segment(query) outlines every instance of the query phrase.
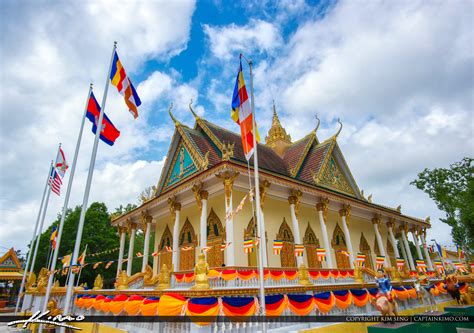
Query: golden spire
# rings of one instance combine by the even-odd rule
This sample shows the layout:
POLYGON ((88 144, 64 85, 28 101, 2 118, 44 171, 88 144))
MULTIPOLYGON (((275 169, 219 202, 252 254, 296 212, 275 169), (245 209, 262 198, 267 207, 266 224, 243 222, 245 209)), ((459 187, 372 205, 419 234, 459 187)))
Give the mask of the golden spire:
POLYGON ((181 124, 173 115, 171 111, 172 111, 173 107, 173 103, 171 103, 169 108, 168 111, 170 116, 174 123, 176 127, 181 126, 181 124))
POLYGON ((196 120, 196 121, 200 119, 200 118, 195 112, 192 106, 193 102, 193 99, 191 99, 189 104, 189 108, 191 112, 196 120))
POLYGON ((290 135, 287 134, 285 129, 282 126, 276 111, 275 103, 273 100, 273 112, 272 125, 268 132, 268 134, 265 139, 266 145, 271 147, 278 155, 282 156, 285 152, 288 147, 292 144, 290 135))

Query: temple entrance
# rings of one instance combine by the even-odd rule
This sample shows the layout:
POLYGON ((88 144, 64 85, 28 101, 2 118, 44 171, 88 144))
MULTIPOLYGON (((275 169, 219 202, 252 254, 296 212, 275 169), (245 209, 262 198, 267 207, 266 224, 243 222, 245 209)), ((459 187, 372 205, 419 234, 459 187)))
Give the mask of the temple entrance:
MULTIPOLYGON (((256 230, 256 226, 254 218, 252 217, 248 224, 246 229, 244 231, 244 239, 255 239, 257 231, 256 230)), ((254 248, 254 249, 251 253, 247 253, 248 262, 248 266, 254 266, 254 267, 258 266, 257 255, 258 249, 254 248)))
MULTIPOLYGON (((305 232, 304 240, 303 240, 305 247, 306 255, 308 263, 308 267, 311 268, 322 268, 322 262, 318 261, 317 256, 316 250, 320 247, 320 243, 315 234, 308 222, 308 225, 305 232)), ((329 255, 331 254, 326 254, 329 255)))
POLYGON ((168 265, 167 266, 170 271, 172 266, 172 253, 167 251, 165 247, 172 247, 172 234, 167 224, 166 227, 161 238, 159 248, 159 271, 164 264, 168 265))
POLYGON ((345 251, 347 254, 347 246, 343 232, 338 223, 334 230, 332 239, 331 244, 335 252, 336 262, 338 269, 346 269, 350 268, 349 257, 340 251, 345 251))
POLYGON ((195 249, 197 242, 197 240, 194 229, 190 222, 188 218, 186 220, 181 230, 179 237, 179 246, 180 252, 179 269, 180 271, 187 270, 193 270, 195 263, 195 249))
POLYGON ((359 252, 365 255, 365 267, 373 270, 374 269, 370 247, 363 233, 361 233, 360 243, 359 248, 359 252))
POLYGON ((292 232, 290 228, 286 222, 285 218, 284 218, 276 238, 283 241, 283 247, 280 254, 281 263, 281 267, 296 267, 296 260, 294 250, 294 237, 292 232))
POLYGON ((220 248, 221 244, 225 242, 225 232, 222 224, 219 218, 216 214, 212 208, 207 220, 207 246, 212 247, 207 253, 207 261, 210 267, 221 267, 224 263, 224 251, 221 251, 220 248))
POLYGON ((386 247, 387 251, 387 255, 388 255, 391 266, 396 268, 397 267, 396 262, 396 258, 393 246, 389 239, 387 239, 387 243, 386 247))

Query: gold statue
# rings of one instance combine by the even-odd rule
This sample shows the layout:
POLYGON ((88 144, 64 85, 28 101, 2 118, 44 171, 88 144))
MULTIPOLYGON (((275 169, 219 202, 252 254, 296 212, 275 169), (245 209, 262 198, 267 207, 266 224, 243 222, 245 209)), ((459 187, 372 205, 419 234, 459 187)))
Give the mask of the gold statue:
POLYGON ((47 268, 43 267, 40 271, 37 282, 36 291, 41 293, 46 291, 46 289, 48 282, 48 277, 49 273, 47 268))
POLYGON ((364 282, 362 271, 362 267, 356 264, 354 266, 354 278, 356 283, 364 283, 364 282))
POLYGON ((98 274, 95 279, 94 281, 94 285, 93 290, 98 290, 103 289, 103 279, 101 275, 99 274, 98 274))
POLYGON ((157 288, 155 289, 160 290, 168 289, 171 287, 170 283, 170 279, 171 273, 168 268, 166 264, 163 264, 161 269, 158 275, 159 284, 157 288))
POLYGON ((47 306, 47 310, 50 310, 49 315, 54 317, 55 316, 62 314, 62 310, 57 308, 57 304, 56 300, 52 299, 51 298, 48 302, 47 306))
POLYGON ((303 264, 301 264, 298 271, 299 283, 301 285, 312 285, 312 284, 309 280, 309 275, 307 267, 303 264))
POLYGON ((158 280, 158 276, 153 276, 153 270, 151 266, 150 265, 146 265, 144 275, 144 285, 154 285, 158 280))
POLYGON ((128 289, 129 278, 126 271, 122 269, 118 276, 115 283, 117 291, 118 290, 124 290, 128 289))
POLYGON ((190 289, 210 289, 210 286, 208 281, 208 277, 209 267, 205 259, 205 256, 203 252, 201 252, 198 257, 198 261, 196 265, 195 266, 194 272, 195 276, 195 285, 190 289))
POLYGON ((26 284, 25 289, 27 292, 31 292, 35 291, 35 287, 34 286, 36 283, 36 274, 33 272, 31 272, 28 277, 26 284))

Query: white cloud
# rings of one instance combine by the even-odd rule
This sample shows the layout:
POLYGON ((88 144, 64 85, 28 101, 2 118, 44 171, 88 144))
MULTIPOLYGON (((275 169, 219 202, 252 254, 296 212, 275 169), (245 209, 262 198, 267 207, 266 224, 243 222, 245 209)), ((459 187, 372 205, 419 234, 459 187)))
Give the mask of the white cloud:
POLYGON ((214 56, 221 59, 228 60, 242 52, 250 54, 254 52, 268 52, 280 46, 281 42, 281 37, 278 27, 268 22, 260 20, 251 20, 246 26, 238 26, 234 24, 222 27, 216 27, 205 24, 203 28, 210 41, 210 50, 214 56))
MULTIPOLYGON (((40 193, 50 158, 54 158, 58 143, 62 142, 67 157, 71 163, 89 83, 94 81, 94 92, 100 104, 113 42, 118 40, 118 53, 126 70, 144 101, 138 120, 133 120, 115 87, 110 85, 105 112, 122 133, 112 148, 100 142, 90 202, 96 200, 105 202, 111 210, 120 204, 136 201, 143 187, 156 184, 163 161, 142 161, 139 156, 146 156, 149 151, 155 149, 154 142, 162 142, 170 137, 170 127, 154 128, 147 122, 155 115, 147 101, 161 95, 158 84, 141 85, 139 80, 144 62, 152 58, 166 61, 186 48, 188 42, 192 16, 195 6, 194 1, 155 1, 149 2, 121 1, 119 6, 113 1, 45 3, 41 2, 7 2, 3 4, 0 20, 2 62, 0 88, 1 128, 0 133, 1 170, 0 221, 0 243, 24 248, 31 236, 28 231, 35 223, 40 193)), ((86 121, 70 207, 81 203, 93 139, 90 128, 90 122, 86 121)), ((46 218, 48 224, 54 219, 63 201, 53 196, 46 218)), ((174 87, 180 87, 180 82, 172 80, 174 87)))

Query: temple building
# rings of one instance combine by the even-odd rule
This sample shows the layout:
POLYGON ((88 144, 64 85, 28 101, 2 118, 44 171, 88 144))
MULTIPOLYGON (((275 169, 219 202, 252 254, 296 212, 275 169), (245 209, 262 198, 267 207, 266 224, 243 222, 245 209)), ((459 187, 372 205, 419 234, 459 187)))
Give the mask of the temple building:
POLYGON ((254 215, 255 202, 249 199, 250 177, 253 185, 252 158, 250 164, 251 178, 243 151, 240 135, 198 116, 189 105, 195 120, 194 128, 184 125, 170 113, 175 129, 154 197, 132 211, 114 219, 111 223, 118 228, 120 239, 119 261, 117 275, 122 269, 132 276, 132 260, 142 260, 142 272, 150 263, 155 276, 164 263, 175 272, 193 270, 198 254, 204 249, 209 267, 257 267, 257 250, 244 248, 244 241, 252 240, 253 247, 265 246, 267 254, 263 261, 265 267, 298 267, 303 263, 309 268, 353 269, 358 255, 365 255, 365 268, 375 270, 377 257, 384 262, 382 266, 396 268, 397 258, 404 258, 407 270, 416 270, 416 260, 424 260, 428 270, 433 271, 433 266, 426 248, 425 230, 430 227, 429 219, 424 220, 402 214, 401 207, 393 208, 372 202, 371 197, 365 198, 351 172, 337 141, 342 125, 334 135, 323 140, 318 139, 317 127, 300 140, 293 141, 282 125, 274 104, 272 124, 263 142, 258 144, 261 207, 265 228, 265 240, 257 239, 254 215), (138 229, 142 229, 145 236, 144 249, 134 249, 134 237, 138 229), (273 250, 274 240, 283 242, 278 255, 273 250), (412 254, 407 243, 411 237, 418 251, 412 254), (304 246, 303 256, 295 256, 295 247, 304 246), (317 249, 323 249, 326 261, 317 256, 317 249), (128 250, 124 248, 126 237, 130 238, 128 250), (137 251, 144 253, 142 258, 134 258, 137 251), (155 232, 154 244, 150 244, 150 235, 155 232), (400 242, 401 254, 396 244, 400 242))

